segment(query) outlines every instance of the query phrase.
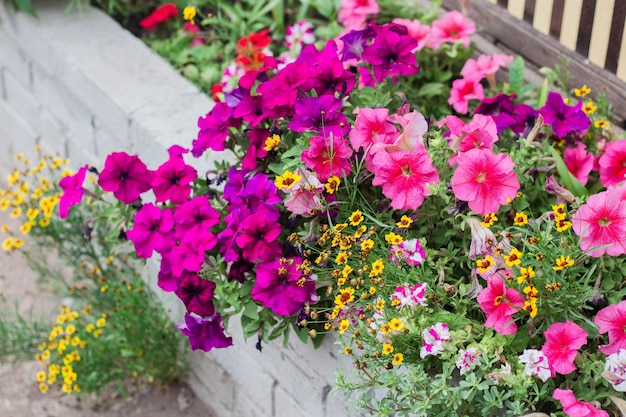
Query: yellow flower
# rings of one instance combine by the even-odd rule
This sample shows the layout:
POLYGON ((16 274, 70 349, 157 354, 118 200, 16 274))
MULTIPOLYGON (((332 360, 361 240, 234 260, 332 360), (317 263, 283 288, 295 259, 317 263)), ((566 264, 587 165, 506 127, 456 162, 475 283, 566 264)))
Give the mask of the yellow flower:
POLYGON ((340 321, 339 326, 339 330, 340 334, 342 334, 348 329, 350 324, 349 320, 345 319, 344 319, 340 321))
POLYGON ((526 294, 528 298, 532 300, 532 299, 536 300, 538 297, 538 292, 537 288, 532 285, 529 285, 523 288, 524 295, 525 294, 526 294))
POLYGON ((376 302, 375 306, 377 310, 382 310, 384 308, 385 304, 385 300, 383 299, 378 299, 376 302))
MULTIPOLYGON (((349 347, 344 347, 344 354, 346 355, 350 355, 352 353, 352 349, 349 347)), ((328 322, 327 325, 328 323, 330 327, 330 325, 328 322)))
POLYGON ((362 225, 355 231, 354 236, 355 239, 359 239, 362 235, 363 233, 367 231, 367 227, 364 225, 362 225))
POLYGON ((400 331, 404 328, 404 324, 400 319, 396 318, 392 318, 389 322, 388 325, 390 330, 393 331, 400 331))
POLYGON ((353 268, 349 265, 345 265, 341 273, 344 278, 346 278, 353 272, 353 268))
POLYGON ((2 211, 6 211, 11 205, 10 201, 6 199, 2 199, 1 201, 0 199, 0 210, 2 211))
POLYGON ((348 260, 348 256, 346 252, 339 252, 335 260, 336 264, 341 265, 341 264, 345 264, 348 260))
POLYGON ((50 222, 50 218, 43 218, 39 220, 39 223, 40 227, 45 228, 45 227, 49 226, 50 222))
POLYGON ((403 354, 401 353, 396 353, 393 358, 392 363, 392 364, 396 366, 402 364, 403 362, 403 354))
POLYGON ((528 300, 524 302, 524 304, 523 309, 529 313, 531 318, 534 318, 537 314, 538 310, 537 308, 536 301, 534 300, 528 300))
POLYGON ((7 237, 3 242, 2 246, 5 251, 8 251, 13 249, 13 246, 15 242, 15 239, 12 237, 7 237))
POLYGON ((512 248, 511 251, 508 256, 505 257, 505 263, 507 266, 511 266, 518 265, 521 263, 521 258, 523 255, 520 251, 515 248, 512 248))
POLYGON ((39 384, 39 389, 42 394, 43 394, 47 393, 49 388, 48 387, 45 383, 44 384, 43 382, 39 384))
POLYGON ((352 288, 345 288, 339 290, 339 294, 336 296, 334 301, 336 306, 340 307, 341 308, 345 307, 347 304, 354 300, 354 294, 355 290, 352 288))
POLYGON ((9 226, 6 224, 2 224, 4 225, 0 226, 0 231, 5 232, 3 233, 7 233, 9 230, 9 226))
POLYGON ((364 218, 362 212, 358 210, 356 210, 350 215, 349 220, 351 225, 354 226, 358 226, 360 223, 364 221, 364 218))
POLYGON ((603 119, 601 119, 594 122, 594 126, 597 128, 602 129, 606 128, 609 124, 609 122, 603 119))
POLYGON ((31 207, 27 210, 26 215, 29 220, 34 220, 37 216, 39 214, 39 210, 37 208, 31 207))
POLYGON ((570 258, 570 256, 566 257, 562 256, 555 261, 556 266, 553 266, 552 269, 556 271, 560 271, 575 264, 575 261, 570 258))
POLYGON ((555 225, 558 232, 563 232, 568 229, 572 226, 572 223, 564 218, 558 218, 556 219, 555 220, 555 225))
POLYGON ((18 182, 20 178, 20 174, 19 171, 15 170, 15 171, 8 175, 7 179, 8 181, 8 185, 12 187, 14 185, 18 182))
POLYGON ((183 16, 184 20, 190 21, 193 25, 194 19, 196 15, 196 8, 193 6, 189 5, 184 8, 183 12, 183 16))
POLYGON ((93 332, 95 329, 95 325, 93 324, 88 324, 86 327, 86 331, 89 333, 93 332))
POLYGON ((75 325, 71 324, 67 326, 65 330, 65 334, 70 335, 74 334, 76 331, 75 325))
POLYGON ((491 268, 495 266, 495 262, 493 257, 489 255, 486 255, 484 259, 477 259, 476 262, 477 265, 480 273, 484 273, 488 271, 491 268))
POLYGON ((565 205, 564 204, 560 204, 558 205, 552 205, 553 214, 555 215, 555 218, 563 218, 565 217, 567 213, 565 209, 565 205))
POLYGON ((298 174, 287 170, 280 176, 276 176, 275 183, 276 187, 282 190, 286 189, 286 190, 290 189, 301 180, 301 176, 298 174))
POLYGON ((373 249, 374 245, 374 241, 371 239, 365 239, 361 244, 361 250, 364 252, 369 252, 373 249))
POLYGON ((106 325, 106 319, 102 317, 96 321, 96 326, 99 327, 105 327, 106 325))
POLYGON ((72 386, 70 384, 64 383, 62 389, 63 392, 67 394, 71 394, 72 392, 72 386))
POLYGON ((336 176, 334 175, 329 178, 328 178, 326 183, 325 186, 326 191, 328 194, 332 194, 336 192, 341 182, 341 180, 336 176))
POLYGON ((387 234, 386 233, 385 238, 386 242, 393 245, 397 245, 403 242, 403 237, 393 232, 391 232, 387 234))
POLYGON ((590 89, 585 85, 583 85, 580 89, 576 88, 574 90, 575 95, 578 97, 584 97, 591 93, 591 89, 590 89))
POLYGON ((23 246, 24 242, 24 240, 20 238, 16 238, 14 242, 14 248, 17 249, 18 249, 23 246))
POLYGON ((372 268, 369 274, 369 278, 378 276, 382 274, 384 270, 384 262, 382 259, 378 259, 372 263, 372 268))
POLYGON ((591 99, 589 99, 586 104, 582 106, 582 109, 584 113, 588 115, 593 113, 597 110, 597 106, 595 105, 591 99))
POLYGON ((28 222, 23 224, 20 227, 20 231, 25 235, 29 233, 32 227, 32 223, 28 222))
POLYGON ((394 350, 393 346, 390 344, 384 343, 386 344, 383 344, 382 352, 384 355, 388 355, 392 353, 394 350))
POLYGON ((528 217, 525 213, 521 212, 517 212, 515 215, 514 220, 514 225, 518 226, 522 226, 528 223, 528 217))
POLYGON ((269 152, 270 151, 274 151, 278 149, 278 145, 281 143, 281 139, 279 135, 275 134, 272 135, 265 140, 265 143, 264 150, 269 152))
POLYGON ((36 378, 37 382, 41 382, 40 383, 45 381, 47 376, 46 377, 46 373, 43 371, 39 371, 38 373, 37 371, 36 378))
POLYGON ((375 287, 371 286, 370 286, 369 290, 368 290, 370 294, 371 295, 375 295, 377 291, 375 287))
POLYGON ((523 267, 521 267, 520 270, 521 275, 517 278, 517 283, 521 285, 522 283, 526 282, 530 282, 535 275, 535 273, 531 266, 527 267, 529 268, 523 267))
POLYGON ((22 211, 21 212, 21 208, 17 207, 13 209, 10 214, 10 217, 14 219, 20 216, 22 211))
POLYGON ((497 217, 494 212, 489 214, 485 215, 482 223, 482 226, 488 228, 492 225, 495 224, 493 223, 499 219, 497 217))
POLYGON ((400 228, 409 228, 411 225, 413 221, 412 219, 405 215, 403 215, 400 220, 400 221, 396 223, 396 226, 400 228))

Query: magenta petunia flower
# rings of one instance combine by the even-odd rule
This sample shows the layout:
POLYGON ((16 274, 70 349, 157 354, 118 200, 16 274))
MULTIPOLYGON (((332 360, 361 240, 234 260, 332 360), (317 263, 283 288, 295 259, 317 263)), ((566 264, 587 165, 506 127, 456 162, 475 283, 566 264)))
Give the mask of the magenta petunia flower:
POLYGON ((374 170, 374 177, 372 184, 376 186, 382 186, 382 191, 384 195, 392 200, 391 204, 393 208, 401 210, 417 209, 423 202, 426 196, 430 194, 427 184, 434 185, 439 182, 439 175, 430 158, 427 151, 423 145, 417 145, 412 152, 404 150, 390 153, 385 150, 378 152, 373 160, 374 170))
POLYGON ((563 138, 570 132, 574 132, 580 135, 584 135, 590 126, 591 122, 588 116, 582 110, 582 102, 578 102, 578 104, 571 106, 566 105, 560 94, 555 92, 549 92, 547 101, 543 107, 538 111, 544 118, 544 123, 550 125, 556 136, 563 138))
POLYGON ((251 262, 262 261, 268 261, 280 255, 280 247, 276 241, 282 231, 281 225, 275 221, 267 218, 263 213, 256 213, 246 217, 245 222, 242 226, 240 234, 236 237, 235 241, 238 247, 242 249, 243 258, 251 262))
POLYGON ((626 179, 626 139, 613 142, 609 142, 605 144, 604 152, 598 161, 599 166, 600 182, 606 187, 619 184, 626 179))
POLYGON ((390 297, 391 300, 397 302, 396 309, 400 310, 404 307, 414 308, 418 305, 427 306, 427 300, 425 295, 427 287, 426 283, 413 284, 405 283, 401 286, 396 286, 394 293, 390 297))
POLYGON ((582 251, 590 251, 589 255, 593 257, 599 257, 605 254, 616 256, 626 253, 626 201, 620 199, 619 195, 612 192, 606 191, 590 196, 585 204, 581 205, 572 218, 572 230, 581 237, 580 244, 582 251), (602 245, 611 245, 607 247, 591 250, 602 245))
POLYGON ((210 204, 207 196, 197 196, 192 199, 177 207, 175 212, 176 224, 176 237, 181 240, 185 235, 196 236, 208 231, 212 227, 220 222, 220 215, 210 204))
POLYGON ((476 27, 474 23, 457 10, 453 10, 448 12, 441 17, 432 22, 432 27, 430 40, 434 48, 437 49, 444 43, 450 43, 461 42, 464 47, 468 47, 470 43, 470 38, 468 37, 476 32, 476 27))
POLYGON ((389 114, 389 109, 385 108, 361 108, 359 111, 355 120, 354 126, 349 135, 350 143, 355 150, 362 148, 366 149, 370 148, 376 143, 380 143, 389 144, 394 142, 399 133, 397 128, 388 120, 389 114))
POLYGON ((319 136, 315 136, 310 139, 310 145, 309 149, 303 151, 301 156, 302 160, 308 168, 315 172, 320 181, 325 181, 332 176, 337 176, 341 178, 351 173, 351 165, 349 160, 353 152, 344 138, 333 135, 326 138, 319 136))
POLYGON ((212 316, 215 312, 215 308, 213 304, 213 296, 216 284, 210 280, 199 277, 196 273, 187 272, 182 275, 179 287, 176 291, 176 294, 186 306, 188 312, 197 314, 202 317, 212 316))
POLYGON ((184 271, 198 272, 202 269, 202 265, 205 257, 205 252, 215 247, 217 240, 216 236, 206 230, 202 233, 194 236, 187 234, 184 239, 171 243, 170 250, 163 254, 163 257, 168 259, 173 275, 177 276, 181 276, 184 271))
POLYGON ((98 183, 105 191, 113 192, 115 197, 126 204, 130 204, 139 198, 142 193, 150 190, 152 178, 153 174, 139 158, 136 154, 132 156, 124 152, 114 152, 107 156, 105 162, 105 166, 99 176, 98 183))
POLYGON ((494 274, 487 278, 487 282, 488 286, 479 293, 477 300, 481 308, 486 315, 485 327, 492 327, 497 332, 501 334, 514 334, 517 330, 517 326, 512 317, 524 304, 523 298, 518 291, 512 288, 507 288, 504 281, 498 276, 494 274))
POLYGON ((448 104, 452 105, 455 111, 462 114, 466 114, 468 111, 469 100, 473 99, 482 100, 484 99, 484 91, 482 86, 479 81, 471 79, 462 78, 453 81, 451 90, 450 91, 450 97, 448 100, 448 104))
POLYGON ((299 258, 281 258, 274 261, 259 263, 256 269, 256 280, 251 292, 251 298, 266 307, 271 309, 275 314, 282 316, 291 316, 302 308, 305 302, 316 302, 315 283, 301 272, 299 267, 303 261, 299 258))
POLYGON ((64 178, 59 182, 59 186, 64 190, 59 202, 59 215, 61 219, 65 219, 69 214, 69 208, 72 206, 80 203, 83 196, 83 185, 88 166, 86 165, 79 169, 77 173, 72 176, 68 176, 64 178))
POLYGON ((546 340, 542 348, 542 352, 547 356, 549 365, 551 370, 557 373, 564 374, 569 374, 578 368, 573 363, 577 354, 577 350, 587 343, 587 333, 579 326, 569 320, 565 322, 555 322, 543 333, 546 340))
POLYGON ((188 198, 191 192, 191 184, 197 177, 197 171, 192 166, 185 164, 182 155, 189 151, 177 145, 168 148, 170 159, 159 167, 154 173, 153 179, 151 183, 157 202, 164 202, 169 200, 173 204, 178 205, 184 203, 188 198))
POLYGON ((337 46, 334 41, 328 41, 324 49, 318 53, 314 65, 310 65, 310 83, 316 92, 318 97, 325 95, 334 95, 335 93, 350 92, 354 87, 356 81, 353 73, 345 68, 342 62, 338 57, 337 46))
POLYGON ((591 172, 594 166, 595 156, 591 153, 587 152, 584 144, 580 144, 575 148, 568 148, 563 151, 563 159, 568 171, 574 175, 581 183, 582 185, 586 185, 589 173, 591 172))
POLYGON ((373 43, 365 48, 362 55, 363 60, 372 64, 372 69, 377 82, 381 82, 389 76, 408 76, 419 72, 419 66, 416 65, 416 57, 413 51, 417 46, 417 41, 408 35, 406 27, 394 24, 389 24, 382 27, 374 39, 373 43))
POLYGON ((221 316, 218 312, 213 317, 202 318, 196 315, 187 313, 185 316, 185 322, 177 325, 183 335, 188 336, 192 350, 202 350, 207 352, 214 348, 225 348, 232 345, 232 338, 225 335, 221 316))
POLYGON ((593 404, 581 401, 576 398, 572 390, 564 390, 556 387, 553 394, 553 398, 560 401, 563 408, 564 413, 571 417, 609 417, 609 415, 606 411, 597 409, 593 404))
POLYGON ((158 280, 157 284, 163 291, 168 292, 173 292, 177 290, 179 285, 180 278, 173 274, 170 262, 165 256, 161 258, 159 273, 158 271, 158 280))
POLYGON ((198 118, 198 124, 199 130, 197 139, 192 141, 192 156, 199 157, 208 149, 212 149, 216 151, 221 151, 225 149, 224 143, 228 134, 228 127, 238 125, 238 121, 231 117, 233 113, 233 109, 223 102, 218 102, 206 116, 198 118))
POLYGON ((349 130, 349 125, 345 116, 340 110, 341 106, 341 101, 337 99, 332 95, 324 95, 320 97, 307 97, 296 100, 296 113, 289 125, 289 128, 297 132, 302 132, 311 131, 320 133, 320 135, 328 137, 331 133, 336 136, 342 137, 348 134, 349 130))
POLYGON ((171 209, 160 209, 151 203, 143 205, 141 209, 135 214, 133 227, 127 233, 127 238, 133 242, 138 257, 143 258, 150 258, 154 250, 160 253, 168 252, 174 244, 173 237, 175 220, 171 209))
POLYGON ((451 183, 452 189, 457 199, 468 202, 469 207, 472 211, 484 215, 497 212, 502 204, 506 203, 507 198, 514 199, 520 186, 514 171, 514 161, 506 154, 494 154, 490 149, 472 149, 459 155, 457 160, 458 166, 452 177, 451 183))
POLYGON ((599 334, 608 333, 609 341, 608 345, 599 346, 599 350, 605 354, 610 355, 618 352, 623 349, 626 349, 626 300, 616 304, 610 305, 604 308, 597 313, 594 322, 599 328, 599 334))

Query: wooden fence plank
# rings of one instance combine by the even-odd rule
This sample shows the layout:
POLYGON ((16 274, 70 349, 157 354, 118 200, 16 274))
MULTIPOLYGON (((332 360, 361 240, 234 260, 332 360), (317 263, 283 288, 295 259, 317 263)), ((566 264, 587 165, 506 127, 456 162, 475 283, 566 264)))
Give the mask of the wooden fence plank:
MULTIPOLYGON (((586 63, 583 57, 571 51, 554 39, 535 30, 531 25, 524 21, 520 21, 496 8, 487 0, 472 0, 471 5, 472 16, 477 25, 482 28, 484 33, 494 38, 494 42, 499 43, 523 56, 527 60, 538 66, 554 67, 555 64, 559 64, 562 56, 569 60, 570 88, 579 87, 584 84, 588 85, 595 93, 605 91, 609 102, 613 105, 614 113, 621 123, 626 117, 626 83, 607 71, 591 63, 586 63)), ((458 9, 458 0, 443 0, 443 5, 449 9, 458 9)), ((626 59, 626 52, 622 54, 622 59, 626 59)))
POLYGON ((622 34, 622 39, 619 58, 618 62, 617 71, 617 77, 618 77, 626 82, 626 24, 622 34))
POLYGON ((510 14, 517 18, 523 21, 525 5, 525 0, 517 0, 515 1, 509 2, 508 6, 508 10, 510 14))
POLYGON ((614 8, 615 0, 605 0, 596 3, 595 12, 591 36, 589 52, 589 57, 590 61, 604 68, 606 59, 611 27, 612 15, 614 8))
MULTIPOLYGON (((582 9, 581 13, 576 46, 576 51, 582 55, 588 57, 592 30, 596 4, 596 0, 583 0, 582 9)), ((600 0, 601 3, 604 0, 600 0)))
POLYGON ((626 2, 622 1, 617 1, 614 6, 608 45, 606 61, 604 67, 611 72, 616 73, 620 56, 620 52, 623 42, 623 38, 622 36, 626 19, 626 2))
POLYGON ((553 4, 551 21, 550 26, 550 30, 549 34, 553 37, 557 39, 560 37, 561 28, 563 21, 563 12, 565 0, 554 0, 554 4, 553 4))
POLYGON ((550 31, 551 18, 552 14, 553 4, 553 0, 543 0, 536 3, 534 15, 533 20, 533 26, 539 31, 544 34, 548 35, 550 31))
POLYGON ((582 8, 583 0, 566 0, 564 6, 561 30, 560 38, 560 42, 572 51, 576 51, 576 44, 582 8))

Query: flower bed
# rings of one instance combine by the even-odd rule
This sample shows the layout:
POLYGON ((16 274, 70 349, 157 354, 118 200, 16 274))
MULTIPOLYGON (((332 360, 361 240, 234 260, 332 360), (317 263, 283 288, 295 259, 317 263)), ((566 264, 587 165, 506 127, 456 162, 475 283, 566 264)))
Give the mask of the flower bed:
MULTIPOLYGON (((624 389, 622 260, 626 247, 621 233, 626 210, 623 200, 622 142, 609 127, 610 107, 602 95, 591 101, 586 86, 569 90, 563 68, 550 71, 543 85, 524 85, 524 59, 495 54, 468 59, 474 24, 456 10, 440 16, 435 8, 420 15, 421 21, 400 19, 367 24, 367 16, 379 14, 377 3, 368 2, 365 9, 341 8, 338 15, 345 28, 337 42, 298 38, 280 58, 273 58, 267 30, 246 35, 237 42, 234 69, 214 92, 219 103, 198 120, 198 132, 189 143, 174 143, 151 170, 139 156, 120 151, 108 153, 91 196, 108 207, 105 221, 121 225, 139 259, 159 254, 158 287, 181 298, 187 312, 179 327, 195 351, 234 347, 217 353, 197 376, 220 399, 217 404, 223 412, 336 414, 325 381, 341 362, 326 365, 333 349, 315 351, 293 344, 293 336, 319 346, 325 333, 337 334, 342 354, 352 359, 355 370, 342 370, 335 381, 359 408, 381 415, 519 415, 535 411, 571 415, 609 415, 603 410, 624 411, 619 395, 624 389), (245 387, 255 404, 249 408, 229 384, 214 384, 214 375, 245 387), (252 345, 266 356, 282 358, 281 369, 251 359, 252 345), (189 163, 188 153, 197 158, 207 154, 218 160, 213 168, 189 163), (495 83, 495 72, 510 65, 508 83, 495 83), (283 336, 285 351, 270 342, 283 336)), ((61 182, 60 215, 64 219, 82 199, 87 165, 61 182)))

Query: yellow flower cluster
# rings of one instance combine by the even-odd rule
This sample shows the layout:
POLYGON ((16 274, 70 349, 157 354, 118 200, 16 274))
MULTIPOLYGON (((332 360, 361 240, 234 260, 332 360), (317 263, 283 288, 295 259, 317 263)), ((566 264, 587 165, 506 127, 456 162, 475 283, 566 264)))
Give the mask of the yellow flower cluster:
POLYGON ((563 232, 569 229, 572 225, 571 221, 567 220, 567 214, 564 203, 559 205, 554 205, 552 206, 554 217, 555 226, 558 232, 563 232))

